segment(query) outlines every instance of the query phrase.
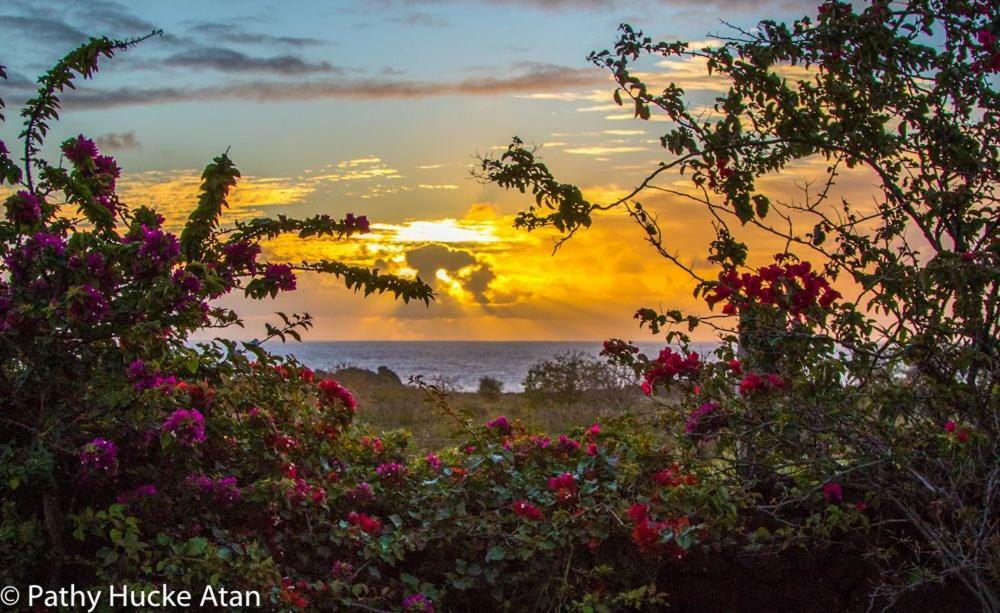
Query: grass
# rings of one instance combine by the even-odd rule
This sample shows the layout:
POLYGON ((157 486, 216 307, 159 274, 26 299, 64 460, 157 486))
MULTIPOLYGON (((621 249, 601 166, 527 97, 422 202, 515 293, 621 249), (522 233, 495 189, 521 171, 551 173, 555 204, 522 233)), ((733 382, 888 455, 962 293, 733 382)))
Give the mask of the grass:
MULTIPOLYGON (((382 431, 405 429, 412 433, 412 445, 416 452, 445 447, 465 439, 466 435, 454 420, 428 402, 424 391, 414 386, 405 385, 390 377, 355 368, 350 368, 331 375, 352 391, 358 402, 357 420, 382 431)), ((568 432, 574 428, 588 426, 601 419, 619 415, 645 402, 638 390, 620 389, 585 393, 573 403, 565 403, 554 400, 530 398, 521 393, 502 393, 497 396, 487 397, 475 392, 448 392, 447 399, 449 405, 478 425, 500 415, 523 422, 531 431, 543 432, 553 436, 568 432)))

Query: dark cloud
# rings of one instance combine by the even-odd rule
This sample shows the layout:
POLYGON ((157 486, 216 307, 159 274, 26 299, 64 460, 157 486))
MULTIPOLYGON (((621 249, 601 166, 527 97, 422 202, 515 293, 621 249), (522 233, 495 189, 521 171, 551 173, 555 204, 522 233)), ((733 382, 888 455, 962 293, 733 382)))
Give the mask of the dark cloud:
POLYGON ((94 140, 100 149, 119 150, 126 150, 138 148, 140 144, 133 131, 120 133, 107 133, 99 136, 94 140))
POLYGON ((421 278, 430 280, 435 278, 437 270, 442 269, 453 272, 476 263, 476 258, 468 251, 452 249, 443 245, 435 244, 429 244, 412 250, 406 253, 407 265, 416 270, 421 278))
POLYGON ((313 63, 298 57, 286 55, 267 57, 254 57, 235 50, 218 47, 200 47, 171 55, 163 60, 164 65, 194 69, 208 69, 231 73, 250 72, 271 73, 285 75, 298 75, 312 73, 339 73, 343 70, 326 62, 313 63))
POLYGON ((235 44, 276 44, 297 47, 320 45, 328 42, 323 40, 315 38, 276 35, 251 32, 238 25, 225 23, 211 22, 199 22, 190 26, 188 30, 193 33, 210 39, 215 42, 223 42, 235 44))
POLYGON ((414 26, 437 27, 443 27, 449 25, 449 21, 443 17, 426 12, 416 11, 405 14, 388 17, 387 21, 403 25, 414 26))
POLYGON ((506 77, 479 77, 450 82, 434 82, 387 79, 347 79, 288 82, 258 81, 206 87, 176 87, 144 88, 128 87, 98 90, 78 90, 68 93, 63 100, 67 109, 90 109, 196 101, 235 99, 263 102, 300 101, 333 98, 379 99, 398 98, 421 98, 450 95, 496 95, 509 93, 559 91, 569 88, 590 87, 606 83, 608 77, 596 68, 575 69, 539 63, 534 69, 506 77))
POLYGON ((435 287, 438 287, 437 270, 444 269, 467 291, 472 294, 478 303, 488 303, 485 293, 496 276, 489 264, 479 262, 475 255, 468 251, 452 248, 438 244, 428 244, 407 252, 406 259, 408 266, 416 270, 419 276, 435 287), (470 272, 461 277, 456 274, 460 269, 474 267, 470 272))
POLYGON ((0 15, 0 28, 10 31, 14 31, 20 34, 25 38, 29 38, 35 41, 49 43, 64 46, 74 46, 86 41, 90 38, 89 34, 59 19, 44 17, 5 15, 0 15))
POLYGON ((379 0, 383 5, 392 6, 420 4, 429 5, 458 4, 472 4, 506 6, 519 6, 551 11, 576 10, 595 10, 624 9, 633 10, 668 7, 673 8, 694 8, 722 10, 737 10, 756 11, 768 5, 786 8, 814 8, 818 2, 814 0, 721 0, 379 0))
POLYGON ((484 264, 474 270, 463 281, 464 288, 476 297, 477 302, 484 303, 488 302, 485 293, 489 288, 490 283, 497 277, 489 265, 484 264))

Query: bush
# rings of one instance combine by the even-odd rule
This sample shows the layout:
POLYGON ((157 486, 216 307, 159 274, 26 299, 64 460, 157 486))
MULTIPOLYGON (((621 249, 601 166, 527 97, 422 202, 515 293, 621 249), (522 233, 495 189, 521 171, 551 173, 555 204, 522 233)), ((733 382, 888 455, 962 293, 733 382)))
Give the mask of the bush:
POLYGON ((987 611, 1000 611, 995 575, 1000 562, 1000 462, 1000 251, 997 195, 1000 143, 996 74, 1000 69, 1000 23, 991 3, 966 1, 873 2, 863 7, 833 0, 821 3, 817 15, 788 24, 768 21, 696 49, 683 42, 657 42, 625 24, 614 48, 589 56, 616 79, 615 101, 645 121, 658 114, 668 128, 660 139, 666 158, 628 195, 612 202, 589 202, 577 186, 560 182, 517 137, 503 154, 482 159, 481 179, 534 196, 515 224, 528 230, 550 226, 570 237, 590 226, 603 211, 617 210, 631 218, 654 251, 687 274, 706 308, 692 313, 642 308, 634 316, 655 334, 664 333, 669 346, 653 359, 616 340, 605 352, 643 378, 643 390, 663 405, 660 417, 687 450, 686 458, 720 477, 731 492, 742 491, 748 529, 757 528, 753 547, 829 544, 843 520, 870 525, 858 550, 881 563, 882 576, 872 585, 872 597, 890 606, 908 592, 933 583, 956 581, 987 611), (647 198, 658 192, 705 208, 714 233, 706 259, 695 269, 673 253, 647 198), (656 92, 646 84, 641 61, 702 64, 724 90, 708 109, 673 83, 656 92), (775 199, 764 190, 780 171, 821 167, 819 184, 808 183, 799 198, 775 199), (711 361, 689 352, 690 332, 710 326, 723 343, 711 361), (854 203, 836 187, 843 174, 876 186, 875 202, 854 203), (745 226, 785 249, 761 258, 742 239, 745 226))
POLYGON ((489 376, 480 377, 477 393, 484 398, 490 400, 496 400, 502 395, 503 384, 498 380, 489 376))
POLYGON ((611 366, 577 351, 562 352, 550 359, 544 359, 531 366, 523 382, 524 393, 530 402, 537 404, 556 404, 569 405, 580 401, 583 397, 598 394, 618 395, 625 389, 625 382, 619 373, 611 366))

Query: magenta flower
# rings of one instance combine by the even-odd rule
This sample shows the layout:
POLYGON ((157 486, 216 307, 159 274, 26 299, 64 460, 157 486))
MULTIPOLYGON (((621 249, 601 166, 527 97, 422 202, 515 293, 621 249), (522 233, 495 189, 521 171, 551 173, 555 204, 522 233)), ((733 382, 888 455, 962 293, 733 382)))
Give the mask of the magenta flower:
POLYGON ((63 155, 76 166, 84 165, 88 160, 92 160, 98 156, 98 150, 94 141, 85 137, 81 134, 74 139, 71 139, 62 144, 63 155))
POLYGON ((152 497, 157 495, 158 491, 155 485, 151 484, 145 484, 137 487, 129 491, 120 493, 116 498, 116 502, 123 504, 130 504, 138 502, 143 499, 152 497))
POLYGON ((719 404, 714 402, 706 402, 691 411, 685 425, 685 433, 691 436, 709 437, 721 427, 724 426, 725 416, 720 410, 719 404))
POLYGON ((425 458, 425 460, 429 466, 436 470, 440 470, 442 465, 441 461, 436 454, 432 453, 428 453, 425 458))
POLYGON ((114 443, 102 438, 96 438, 83 447, 80 456, 80 462, 86 468, 95 471, 110 473, 114 473, 117 469, 117 451, 114 443))
POLYGON ((213 479, 203 475, 192 475, 187 479, 194 487, 203 493, 211 496, 216 504, 222 504, 227 506, 240 499, 241 495, 241 491, 237 484, 237 480, 235 476, 230 476, 218 479, 213 479))
POLYGON ((253 273, 257 270, 256 258, 261 252, 261 248, 259 245, 245 241, 238 241, 226 244, 223 248, 223 253, 225 257, 225 261, 228 266, 236 270, 245 270, 253 273))
POLYGON ((402 604, 403 611, 410 613, 434 613, 434 608, 432 603, 424 594, 416 593, 418 594, 413 594, 403 599, 402 604))
POLYGON ((488 428, 495 429, 503 435, 509 435, 512 431, 512 426, 506 416, 501 415, 490 421, 486 425, 488 428))
POLYGON ((173 234, 165 232, 158 228, 149 229, 146 225, 142 225, 142 242, 139 247, 138 252, 139 260, 136 264, 137 269, 149 268, 160 269, 168 267, 180 254, 180 248, 177 238, 173 234))
POLYGON ((394 462, 389 463, 384 463, 376 467, 375 473, 381 478, 386 481, 393 482, 398 482, 406 475, 407 469, 404 465, 394 462))
POLYGON ((277 286, 280 290, 287 291, 291 291, 296 289, 296 277, 288 264, 267 264, 264 275, 265 280, 277 286))
POLYGON ((101 293, 88 284, 81 286, 79 292, 75 293, 68 306, 67 311, 68 315, 73 319, 79 321, 92 323, 100 321, 107 315, 109 308, 108 302, 101 293))
POLYGON ((822 490, 824 498, 829 502, 834 503, 843 501, 843 491, 841 485, 836 482, 829 482, 823 485, 822 490))
POLYGON ((362 234, 370 232, 370 225, 366 216, 355 217, 352 213, 347 213, 343 222, 349 232, 357 232, 362 234))
POLYGON ((32 225, 38 223, 41 219, 42 211, 38 198, 33 194, 22 189, 6 200, 7 209, 6 216, 10 221, 27 225, 32 225))
POLYGON ((162 431, 175 437, 181 445, 190 446, 205 441, 205 428, 203 415, 196 409, 178 409, 171 414, 161 427, 162 431))

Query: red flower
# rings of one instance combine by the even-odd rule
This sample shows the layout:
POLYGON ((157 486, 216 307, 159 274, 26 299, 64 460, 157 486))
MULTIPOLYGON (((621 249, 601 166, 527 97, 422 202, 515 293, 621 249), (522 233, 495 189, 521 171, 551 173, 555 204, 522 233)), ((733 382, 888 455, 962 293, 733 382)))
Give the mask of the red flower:
POLYGON ((539 520, 543 519, 543 515, 539 509, 525 500, 515 500, 512 505, 513 512, 517 515, 524 518, 532 520, 539 520))
POLYGON ((945 431, 949 433, 953 433, 956 428, 956 424, 953 420, 949 420, 945 422, 944 426, 943 426, 945 431))
POLYGON ((382 524, 380 520, 369 516, 363 513, 358 513, 353 511, 348 514, 347 520, 350 525, 360 528, 364 532, 371 535, 380 533, 382 528, 382 524))
POLYGON ((843 490, 839 483, 833 482, 825 483, 822 488, 824 498, 829 502, 841 502, 843 499, 843 490))

